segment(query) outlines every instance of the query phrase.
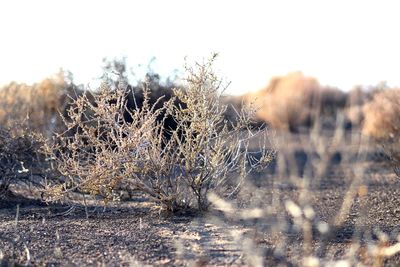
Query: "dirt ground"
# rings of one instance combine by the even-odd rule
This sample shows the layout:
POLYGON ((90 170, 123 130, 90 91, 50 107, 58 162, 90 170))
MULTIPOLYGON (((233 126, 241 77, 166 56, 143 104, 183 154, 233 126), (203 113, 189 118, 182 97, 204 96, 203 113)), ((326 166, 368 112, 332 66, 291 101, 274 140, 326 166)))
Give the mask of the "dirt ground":
MULTIPOLYGON (((278 157, 266 172, 255 175, 247 182, 237 198, 230 203, 235 209, 231 214, 214 209, 206 213, 189 212, 177 214, 168 214, 162 211, 147 198, 139 194, 129 201, 109 204, 105 209, 101 202, 92 200, 86 209, 82 204, 70 210, 70 205, 53 204, 49 205, 37 201, 16 197, 12 200, 0 204, 0 248, 1 266, 24 264, 36 266, 184 266, 240 266, 244 265, 285 266, 300 266, 307 252, 322 259, 324 264, 345 258, 353 244, 358 244, 355 259, 370 267, 375 263, 365 255, 371 244, 377 244, 380 237, 386 236, 384 247, 394 243, 400 231, 400 180, 373 145, 359 151, 360 146, 354 141, 345 142, 325 159, 309 139, 300 140, 298 136, 289 136, 277 141, 278 157), (288 215, 284 205, 289 199, 298 204, 305 195, 315 214, 309 221, 311 225, 310 247, 306 247, 308 239, 298 227, 294 218, 288 215), (330 161, 320 180, 313 181, 309 191, 303 191, 286 178, 292 176, 304 177, 311 172, 316 177, 322 159, 330 161), (318 227, 333 223, 338 216, 351 186, 356 188, 356 194, 351 197, 350 207, 341 224, 331 228, 328 235, 318 227), (290 161, 290 157, 281 157, 289 146, 295 167, 288 163, 286 168, 280 168, 279 162, 290 161), (251 215, 253 210, 263 210, 263 216, 243 216, 239 214, 251 215), (353 183, 358 176, 359 183, 353 183)), ((382 261, 383 266, 400 266, 400 255, 382 261)), ((323 146, 330 146, 333 138, 326 136, 323 146)))

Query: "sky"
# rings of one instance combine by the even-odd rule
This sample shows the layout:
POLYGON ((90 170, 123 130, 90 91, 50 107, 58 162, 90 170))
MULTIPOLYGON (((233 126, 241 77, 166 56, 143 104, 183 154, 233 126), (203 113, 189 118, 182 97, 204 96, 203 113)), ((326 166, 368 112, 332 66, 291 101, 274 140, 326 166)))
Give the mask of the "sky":
POLYGON ((127 56, 127 62, 139 76, 144 70, 139 65, 145 66, 154 58, 152 69, 164 76, 181 74, 186 57, 191 61, 201 61, 213 52, 219 53, 215 68, 219 75, 231 83, 227 93, 239 94, 260 89, 267 85, 271 77, 297 71, 317 78, 321 84, 348 90, 357 85, 373 85, 385 81, 391 86, 400 86, 400 42, 398 13, 400 9, 400 1, 338 0, 333 1, 315 0, 244 1, 204 0, 200 1, 184 0, 145 0, 141 1, 127 0, 92 0, 1 0, 0 8, 0 85, 13 80, 30 83, 38 81, 62 68, 72 71, 76 82, 85 84, 102 75, 100 66, 104 57, 108 58, 127 56))

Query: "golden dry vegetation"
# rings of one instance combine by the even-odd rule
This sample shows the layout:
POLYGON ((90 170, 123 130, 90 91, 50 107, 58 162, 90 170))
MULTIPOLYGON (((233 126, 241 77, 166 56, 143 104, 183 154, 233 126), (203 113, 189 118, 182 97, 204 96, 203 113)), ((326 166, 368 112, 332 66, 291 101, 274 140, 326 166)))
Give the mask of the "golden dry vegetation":
POLYGON ((315 78, 305 76, 300 72, 294 72, 281 77, 276 77, 272 79, 267 87, 253 94, 245 95, 248 101, 255 99, 259 110, 257 114, 259 119, 264 120, 273 127, 277 129, 295 131, 302 127, 310 127, 317 118, 321 115, 334 116, 337 110, 343 108, 346 102, 346 94, 337 89, 321 86, 315 78))
MULTIPOLYGON (((320 84, 315 78, 306 76, 299 72, 273 78, 268 86, 256 93, 238 97, 222 95, 224 84, 213 71, 214 54, 209 61, 187 67, 183 86, 160 86, 158 75, 149 75, 141 90, 128 84, 121 72, 118 81, 105 79, 97 91, 83 92, 61 74, 31 86, 14 83, 0 89, 0 264, 44 265, 48 264, 71 265, 188 265, 315 266, 384 266, 398 263, 400 250, 398 227, 400 171, 387 168, 387 158, 380 159, 371 139, 399 141, 400 89, 366 91, 358 87, 348 93, 320 84), (275 135, 270 135, 270 128, 281 130, 275 135)), ((385 150, 393 158, 393 146, 385 150)))

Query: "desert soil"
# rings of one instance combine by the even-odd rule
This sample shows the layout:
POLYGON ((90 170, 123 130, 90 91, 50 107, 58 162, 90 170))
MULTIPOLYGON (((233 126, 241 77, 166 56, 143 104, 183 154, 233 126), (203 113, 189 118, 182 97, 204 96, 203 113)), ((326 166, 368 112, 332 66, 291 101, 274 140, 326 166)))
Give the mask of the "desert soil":
MULTIPOLYGON (((295 166, 280 168, 274 162, 265 173, 254 175, 246 184, 236 200, 231 203, 238 209, 232 213, 225 213, 214 209, 206 213, 189 212, 176 214, 165 213, 143 195, 135 195, 130 201, 108 204, 105 210, 99 201, 91 201, 86 211, 82 204, 67 212, 71 204, 46 204, 17 196, 6 202, 0 202, 0 240, 1 266, 24 264, 35 266, 139 266, 147 265, 158 266, 237 266, 246 265, 283 266, 300 265, 307 252, 304 245, 307 241, 293 219, 286 213, 284 202, 289 199, 299 204, 302 191, 285 178, 295 169, 299 177, 311 172, 316 173, 322 157, 309 152, 319 149, 304 141, 292 136, 276 145, 282 156, 286 147, 292 149, 295 166), (261 218, 240 217, 241 210, 261 208, 269 213, 261 218)), ((362 253, 368 249, 368 242, 377 243, 382 232, 388 235, 384 245, 394 244, 400 229, 400 179, 396 177, 391 168, 376 152, 376 147, 370 146, 357 156, 358 145, 345 143, 329 158, 328 168, 317 183, 306 194, 315 213, 312 221, 312 237, 310 250, 312 255, 319 254, 327 262, 344 258, 351 245, 358 241, 363 248, 356 250, 357 259, 367 265, 374 265, 372 261, 362 253), (357 193, 352 198, 351 206, 342 223, 332 230, 330 235, 323 235, 318 230, 318 224, 335 222, 348 191, 358 175, 362 184, 355 184, 357 193), (322 251, 322 244, 327 244, 322 251)), ((382 261, 384 266, 400 266, 400 255, 382 261)), ((330 146, 332 139, 327 137, 324 146, 330 146)))

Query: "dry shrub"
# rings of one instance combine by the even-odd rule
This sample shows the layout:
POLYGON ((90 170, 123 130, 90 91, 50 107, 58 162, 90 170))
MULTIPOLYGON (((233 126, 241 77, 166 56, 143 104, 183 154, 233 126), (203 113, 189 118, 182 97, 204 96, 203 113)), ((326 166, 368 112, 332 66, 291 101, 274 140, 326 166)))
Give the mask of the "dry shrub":
POLYGON ((247 96, 248 99, 257 98, 258 104, 261 108, 258 113, 258 117, 272 125, 275 128, 285 130, 296 131, 303 126, 307 127, 311 126, 317 116, 321 115, 330 116, 334 116, 339 108, 343 108, 345 104, 346 100, 345 94, 336 89, 321 87, 317 80, 313 78, 304 76, 301 72, 295 72, 282 77, 273 78, 267 88, 264 89, 254 95, 247 96))
POLYGON ((22 84, 18 84, 14 82, 0 90, 0 120, 2 125, 11 125, 15 121, 21 121, 25 119, 28 115, 29 111, 28 107, 30 100, 30 95, 31 95, 29 86, 22 84))
POLYGON ((31 184, 35 182, 31 178, 34 176, 45 176, 46 166, 44 155, 39 152, 41 148, 42 144, 37 138, 29 133, 26 128, 20 125, 14 125, 14 128, 8 128, 0 127, 0 198, 6 199, 9 194, 9 185, 19 183, 31 184))
MULTIPOLYGON (((221 97, 222 104, 226 106, 226 110, 224 113, 224 119, 234 124, 237 123, 240 118, 240 117, 237 111, 242 109, 247 105, 254 106, 255 108, 255 102, 254 100, 249 102, 247 101, 246 96, 247 95, 235 96, 229 95, 225 95, 221 97)), ((265 122, 254 116, 253 121, 252 119, 251 126, 254 128, 258 128, 263 127, 265 126, 265 122)))
POLYGON ((173 211, 193 207, 203 210, 208 208, 209 204, 206 195, 210 191, 226 196, 232 196, 239 190, 242 181, 251 170, 264 167, 271 159, 272 154, 264 145, 257 151, 249 151, 250 139, 257 138, 266 141, 266 130, 252 130, 248 126, 252 120, 245 111, 238 112, 240 120, 234 126, 224 119, 225 107, 221 102, 221 82, 212 71, 213 58, 207 63, 199 64, 194 68, 187 68, 186 89, 174 89, 174 95, 182 105, 174 105, 174 99, 164 102, 161 108, 156 108, 161 99, 150 105, 149 91, 145 88, 143 105, 134 109, 127 108, 127 97, 130 93, 124 88, 118 87, 114 88, 109 84, 103 84, 98 94, 94 95, 94 102, 89 101, 86 95, 78 96, 68 111, 68 117, 65 122, 68 129, 75 129, 73 137, 64 133, 57 136, 57 140, 45 148, 48 154, 54 161, 58 169, 65 179, 63 183, 49 187, 48 192, 53 199, 58 199, 72 190, 78 190, 102 196, 107 200, 113 199, 115 190, 122 187, 128 190, 138 190, 149 195, 166 209, 173 211), (160 113, 166 118, 171 115, 177 124, 176 129, 165 129, 159 119, 160 113), (164 131, 170 131, 170 139, 164 136, 164 131), (131 120, 126 120, 125 112, 130 114, 131 120), (238 175, 240 179, 232 179, 231 175, 238 175))
POLYGON ((39 83, 29 86, 25 84, 19 84, 14 82, 0 89, 0 121, 2 125, 13 125, 15 122, 20 123, 25 122, 30 129, 43 133, 50 136, 55 129, 60 125, 60 118, 58 114, 64 110, 68 102, 67 94, 71 89, 71 84, 67 83, 63 73, 61 71, 58 75, 44 80, 39 83))
POLYGON ((397 176, 400 177, 400 144, 399 140, 400 134, 400 89, 387 89, 376 92, 375 93, 372 100, 364 105, 363 109, 364 113, 363 134, 371 137, 375 139, 379 145, 383 147, 383 151, 387 156, 397 176))
POLYGON ((400 135, 400 116, 399 118, 400 110, 400 89, 392 89, 388 90, 383 90, 374 94, 372 101, 365 104, 363 108, 364 116, 365 116, 363 128, 363 133, 374 138, 379 139, 398 139, 400 135))

